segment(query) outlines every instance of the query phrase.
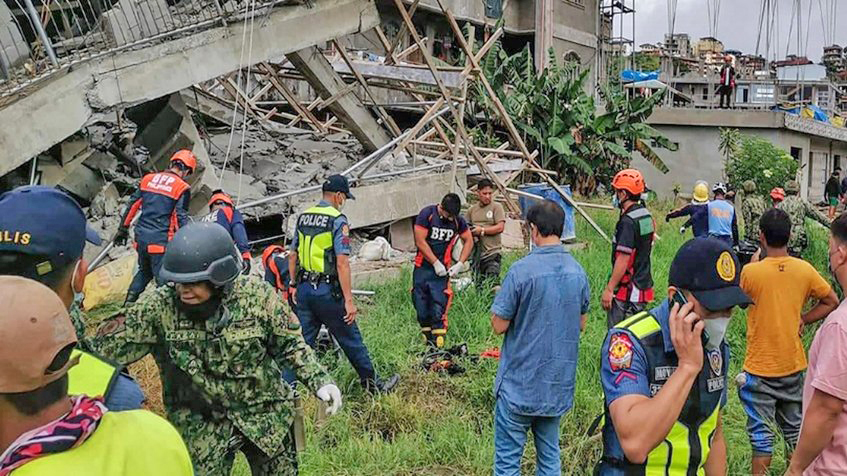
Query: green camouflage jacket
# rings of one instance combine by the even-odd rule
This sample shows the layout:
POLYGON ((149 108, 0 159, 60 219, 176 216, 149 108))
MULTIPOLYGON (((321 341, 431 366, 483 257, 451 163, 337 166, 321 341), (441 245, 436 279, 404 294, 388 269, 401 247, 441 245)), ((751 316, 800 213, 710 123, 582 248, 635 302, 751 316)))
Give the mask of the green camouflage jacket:
POLYGON ((84 351, 91 351, 89 340, 86 337, 85 315, 76 302, 74 302, 69 309, 69 314, 76 332, 78 342, 76 347, 84 351))
POLYGON ((742 217, 744 224, 744 240, 755 243, 759 243, 759 220, 768 208, 761 196, 755 195, 745 195, 742 202, 741 211, 742 217))
POLYGON ((830 221, 825 215, 817 210, 807 201, 796 195, 789 195, 777 206, 782 209, 789 215, 791 223, 791 235, 788 246, 789 249, 800 249, 805 248, 807 241, 805 225, 805 218, 808 217, 820 223, 826 227, 830 227, 830 221))
POLYGON ((141 298, 137 303, 105 321, 99 329, 93 345, 98 352, 122 364, 131 364, 151 352, 161 372, 164 404, 170 421, 190 440, 191 435, 184 432, 191 427, 188 417, 200 415, 209 425, 227 420, 269 456, 280 450, 293 420, 295 391, 281 379, 282 368, 287 365, 295 371, 298 380, 314 392, 333 381, 300 334, 287 329, 288 307, 269 286, 256 278, 241 276, 236 282, 233 290, 223 302, 217 316, 202 322, 191 321, 177 310, 177 293, 172 287, 161 287, 141 298))

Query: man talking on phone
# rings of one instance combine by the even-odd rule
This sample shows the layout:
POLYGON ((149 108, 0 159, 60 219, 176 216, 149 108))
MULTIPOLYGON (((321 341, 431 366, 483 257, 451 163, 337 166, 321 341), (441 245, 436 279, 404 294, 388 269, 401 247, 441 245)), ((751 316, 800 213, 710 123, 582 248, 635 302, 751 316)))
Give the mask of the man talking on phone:
POLYGON ((652 474, 653 470, 669 476, 699 474, 702 467, 707 476, 726 474, 726 445, 722 433, 721 410, 726 402, 726 394, 729 348, 724 338, 734 306, 746 306, 753 303, 739 286, 740 264, 727 243, 714 238, 695 238, 682 246, 670 265, 668 298, 654 309, 631 316, 609 330, 601 352, 601 377, 605 398, 603 437, 604 451, 598 467, 600 475, 652 474))

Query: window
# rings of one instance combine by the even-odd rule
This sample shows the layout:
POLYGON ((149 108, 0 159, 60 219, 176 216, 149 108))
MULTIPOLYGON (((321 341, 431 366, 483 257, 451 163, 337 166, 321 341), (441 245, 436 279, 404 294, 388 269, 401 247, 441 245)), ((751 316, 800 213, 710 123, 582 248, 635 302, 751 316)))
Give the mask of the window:
POLYGON ((709 99, 709 94, 708 96, 709 88, 707 87, 703 87, 702 90, 702 99, 705 101, 709 99))
POLYGON ((836 168, 841 168, 841 164, 840 159, 841 161, 841 156, 839 155, 834 155, 833 158, 833 170, 836 168))
POLYGON ((485 12, 486 17, 491 18, 500 18, 503 12, 502 7, 502 0, 484 0, 485 12))
POLYGON ((814 168, 814 153, 810 150, 808 157, 807 180, 807 187, 810 188, 812 187, 812 181, 814 173, 813 174, 814 168))
POLYGON ((578 53, 577 53, 573 51, 569 51, 564 55, 563 56, 563 60, 565 64, 569 63, 573 63, 576 65, 581 65, 581 58, 578 53))
POLYGON ((802 148, 792 147, 790 149, 790 154, 795 160, 799 162, 801 161, 802 153, 802 148))

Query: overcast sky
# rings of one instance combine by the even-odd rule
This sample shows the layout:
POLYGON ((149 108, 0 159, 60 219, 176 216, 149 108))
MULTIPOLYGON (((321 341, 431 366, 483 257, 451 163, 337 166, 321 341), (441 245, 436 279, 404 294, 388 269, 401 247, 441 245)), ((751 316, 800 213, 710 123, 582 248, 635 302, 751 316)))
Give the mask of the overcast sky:
MULTIPOLYGON (((759 14, 762 0, 721 0, 716 36, 727 48, 740 50, 745 53, 755 53, 758 33, 759 14)), ((819 61, 826 38, 822 24, 819 3, 827 12, 827 4, 837 3, 835 32, 832 39, 843 47, 847 46, 847 0, 801 0, 803 39, 804 45, 807 28, 809 32, 807 56, 814 61, 819 61), (807 16, 810 2, 812 6, 812 16, 807 16)), ((635 4, 635 38, 636 46, 643 43, 655 43, 661 41, 668 30, 668 0, 627 0, 627 5, 635 4)), ((678 0, 674 32, 687 33, 695 40, 711 34, 707 6, 717 0, 678 0)), ((779 35, 774 32, 772 43, 778 39, 780 58, 785 56, 786 47, 794 0, 770 0, 779 3, 779 35)), ((790 53, 797 53, 796 24, 792 33, 790 53)), ((624 37, 631 37, 632 24, 624 24, 624 37)), ((760 54, 764 54, 764 32, 760 47, 760 54)), ((771 45, 771 58, 776 47, 771 45)), ((615 25, 615 37, 620 26, 615 25)))

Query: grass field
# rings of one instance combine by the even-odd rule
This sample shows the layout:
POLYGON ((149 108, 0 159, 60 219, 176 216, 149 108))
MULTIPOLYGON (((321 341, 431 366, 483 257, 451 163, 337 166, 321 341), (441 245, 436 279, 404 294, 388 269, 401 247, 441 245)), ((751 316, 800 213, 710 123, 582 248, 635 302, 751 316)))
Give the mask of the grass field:
MULTIPOLYGON (((452 377, 423 372, 420 368, 421 339, 409 296, 411 278, 408 269, 402 279, 375 288, 376 296, 360 301, 360 326, 378 371, 384 375, 398 372, 403 379, 394 393, 373 399, 363 393, 352 369, 344 358, 323 357, 324 364, 330 368, 344 396, 344 406, 339 414, 318 425, 313 417, 316 411, 314 398, 307 399, 307 448, 300 456, 301 475, 490 475, 493 457, 493 398, 491 390, 498 362, 488 359, 466 363, 467 373, 452 377)), ((561 421, 561 439, 563 474, 589 474, 601 451, 601 442, 584 435, 593 418, 602 411, 603 394, 598 379, 599 349, 605 334, 605 314, 599 304, 599 295, 610 272, 609 245, 578 218, 577 235, 587 246, 573 254, 588 273, 593 297, 587 329, 582 336, 574 407, 561 421)), ((745 430, 745 417, 732 381, 739 371, 745 348, 745 313, 736 311, 728 335, 732 351, 729 397, 723 420, 729 455, 729 474, 749 474, 750 449, 745 430)), ((492 333, 489 324, 491 296, 469 289, 458 293, 450 314, 449 346, 465 341, 473 354, 500 345, 501 339, 492 333)), ((669 265, 677 249, 690 235, 682 236, 678 233, 679 221, 667 225, 660 219, 660 238, 653 250, 653 273, 657 297, 665 294, 669 265)), ((807 256, 822 273, 826 273, 826 230, 809 224, 813 238, 807 256)), ((612 212, 592 211, 594 217, 607 233, 613 231, 617 215, 612 212)), ((534 473, 534 450, 529 443, 523 463, 523 474, 534 473)), ((785 471, 781 448, 775 456, 772 475, 785 471)), ((250 475, 245 461, 239 456, 233 475, 250 475)), ((511 253, 504 261, 504 272, 520 255, 511 253)), ((651 205, 658 217, 664 216, 661 205, 651 205)), ((817 326, 806 329, 807 345, 817 326)))

